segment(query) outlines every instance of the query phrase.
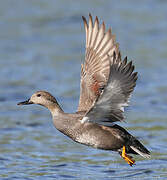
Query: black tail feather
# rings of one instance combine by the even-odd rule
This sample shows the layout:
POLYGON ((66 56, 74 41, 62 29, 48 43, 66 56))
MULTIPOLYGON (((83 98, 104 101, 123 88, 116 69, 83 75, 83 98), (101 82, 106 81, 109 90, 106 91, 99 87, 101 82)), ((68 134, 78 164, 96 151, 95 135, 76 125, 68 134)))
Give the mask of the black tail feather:
POLYGON ((150 152, 144 147, 145 146, 141 144, 143 143, 140 143, 137 139, 133 137, 133 139, 130 144, 130 151, 134 154, 138 154, 146 158, 150 158, 151 157, 150 152), (136 153, 133 153, 134 152, 136 153))

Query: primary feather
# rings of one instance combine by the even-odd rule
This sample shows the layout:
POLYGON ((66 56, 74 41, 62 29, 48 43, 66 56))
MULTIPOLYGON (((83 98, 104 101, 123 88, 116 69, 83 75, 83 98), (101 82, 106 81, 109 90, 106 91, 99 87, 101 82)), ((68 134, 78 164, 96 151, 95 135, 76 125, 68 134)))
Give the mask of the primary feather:
POLYGON ((117 58, 119 54, 119 50, 118 43, 115 42, 115 37, 112 33, 110 28, 106 33, 105 28, 105 26, 104 21, 99 27, 99 21, 97 17, 95 19, 94 24, 91 15, 89 15, 89 21, 88 24, 84 16, 83 20, 86 33, 86 48, 85 61, 81 66, 81 73, 80 94, 80 98, 79 102, 78 111, 88 111, 92 105, 95 100, 100 96, 101 92, 101 91, 107 83, 109 76, 110 68, 110 64, 111 64, 113 60, 113 55, 115 51, 116 56, 117 58))
POLYGON ((115 55, 113 61, 110 67, 110 73, 107 85, 104 87, 104 91, 103 92, 96 100, 92 106, 92 108, 87 112, 86 116, 87 121, 90 121, 98 123, 109 122, 122 121, 124 118, 123 114, 124 110, 124 107, 128 106, 129 99, 132 92, 133 91, 136 84, 137 77, 137 73, 132 71, 134 71, 134 65, 133 67, 131 60, 128 64, 127 62, 127 58, 125 58, 122 62, 119 55, 117 58, 115 55))

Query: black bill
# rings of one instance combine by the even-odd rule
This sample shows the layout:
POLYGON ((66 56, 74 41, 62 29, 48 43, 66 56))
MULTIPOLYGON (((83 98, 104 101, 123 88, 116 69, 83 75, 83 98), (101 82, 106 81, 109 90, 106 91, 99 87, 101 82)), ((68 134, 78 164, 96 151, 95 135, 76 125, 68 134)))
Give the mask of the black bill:
POLYGON ((34 103, 30 101, 30 99, 26 100, 28 101, 25 101, 17 103, 17 105, 27 105, 32 104, 34 103))

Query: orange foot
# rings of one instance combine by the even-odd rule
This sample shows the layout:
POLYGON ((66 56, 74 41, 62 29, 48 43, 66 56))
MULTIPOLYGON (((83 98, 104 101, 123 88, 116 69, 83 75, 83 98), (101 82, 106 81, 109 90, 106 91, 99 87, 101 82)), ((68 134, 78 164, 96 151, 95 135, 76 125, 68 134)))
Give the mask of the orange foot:
POLYGON ((125 146, 123 146, 122 154, 121 155, 126 162, 131 166, 134 165, 135 161, 135 160, 132 159, 132 157, 127 155, 126 152, 125 146))

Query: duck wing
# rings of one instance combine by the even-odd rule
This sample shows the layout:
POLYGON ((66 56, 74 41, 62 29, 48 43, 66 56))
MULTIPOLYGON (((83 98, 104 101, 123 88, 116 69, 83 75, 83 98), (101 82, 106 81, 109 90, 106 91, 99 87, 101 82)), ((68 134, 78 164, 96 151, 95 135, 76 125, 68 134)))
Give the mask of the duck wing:
POLYGON ((78 111, 88 111, 97 97, 101 94, 101 91, 107 83, 109 75, 110 70, 110 66, 113 56, 114 51, 117 57, 119 53, 119 50, 118 43, 115 42, 115 37, 111 32, 111 27, 106 33, 105 28, 105 26, 104 21, 99 27, 99 21, 97 17, 95 19, 94 24, 91 15, 89 15, 89 21, 88 24, 84 16, 83 20, 86 33, 86 48, 85 61, 81 66, 81 72, 80 93, 80 98, 79 102, 78 111))
POLYGON ((124 118, 123 113, 124 111, 124 107, 128 106, 129 99, 134 88, 136 84, 137 76, 137 72, 134 72, 134 67, 131 60, 128 64, 127 61, 127 57, 122 61, 117 59, 115 56, 112 65, 111 63, 109 79, 107 84, 104 89, 102 94, 97 98, 92 107, 86 114, 84 118, 83 117, 82 122, 86 122, 87 121, 102 124, 107 123, 111 124, 113 122, 118 121, 122 121, 124 118))

